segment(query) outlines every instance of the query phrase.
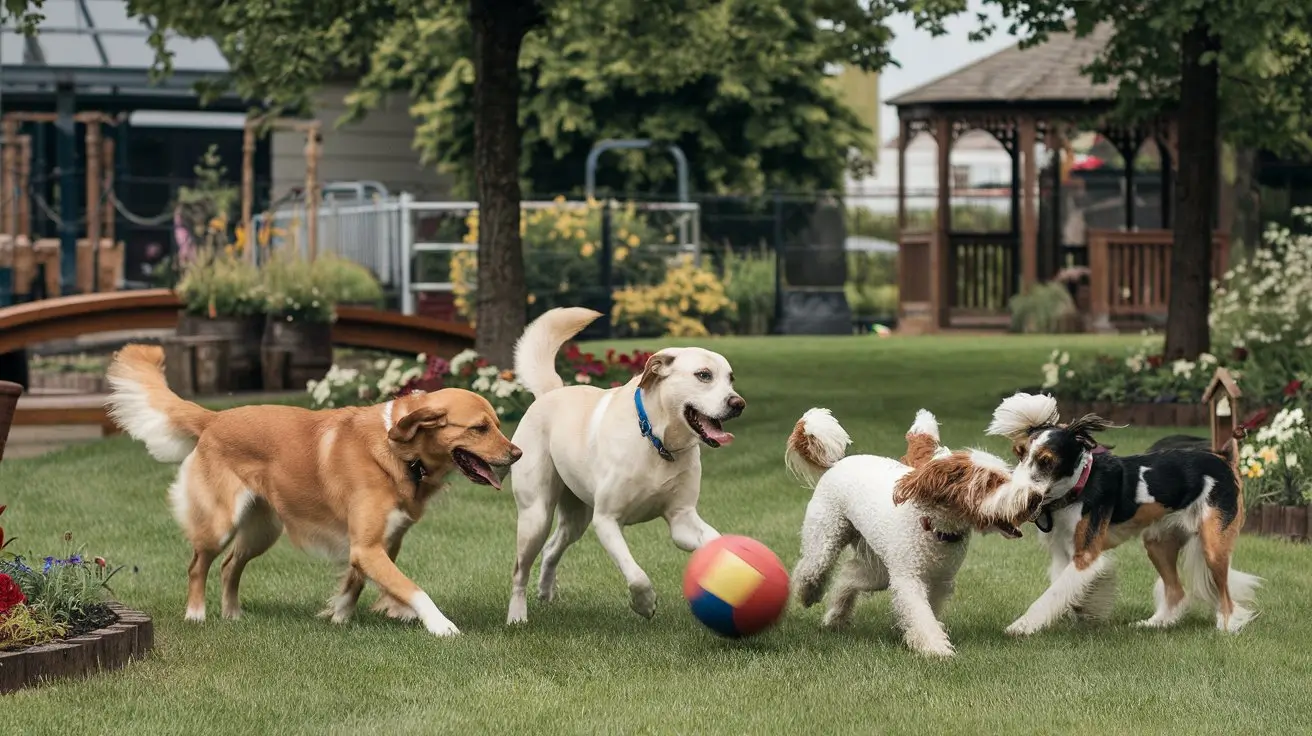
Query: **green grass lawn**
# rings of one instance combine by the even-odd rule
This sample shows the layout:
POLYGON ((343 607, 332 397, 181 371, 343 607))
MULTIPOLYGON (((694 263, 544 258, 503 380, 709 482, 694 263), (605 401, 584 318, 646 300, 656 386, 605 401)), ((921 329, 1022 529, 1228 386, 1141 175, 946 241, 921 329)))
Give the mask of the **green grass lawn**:
MULTIPOLYGON (((930 661, 908 652, 892 627, 886 594, 876 594, 859 605, 855 627, 840 634, 820 630, 820 608, 791 607, 775 630, 737 643, 718 639, 693 620, 679 592, 687 555, 670 544, 663 521, 628 529, 626 537, 661 596, 656 617, 648 622, 629 611, 623 578, 590 533, 563 558, 559 601, 548 606, 531 597, 528 627, 510 630, 504 624, 515 538, 514 504, 509 494, 459 482, 408 535, 398 563, 465 633, 448 641, 366 611, 377 593, 366 591, 355 622, 338 628, 315 616, 335 587, 338 570, 281 542, 243 577, 244 618, 236 623, 218 618, 218 564, 211 573, 208 621, 198 626, 182 620, 189 548, 169 514, 165 491, 175 469, 152 462, 138 443, 116 438, 41 458, 0 465, 0 503, 10 504, 3 521, 20 549, 57 549, 59 533, 70 529, 89 551, 134 566, 116 578, 118 598, 155 616, 157 650, 146 660, 84 682, 50 684, 0 699, 0 732, 16 734, 61 733, 819 733, 1216 733, 1301 731, 1312 719, 1308 614, 1312 607, 1312 549, 1244 536, 1234 565, 1268 579, 1257 601, 1263 613, 1238 637, 1217 633, 1210 615, 1195 613, 1174 631, 1140 631, 1127 625, 1151 613, 1151 567, 1136 541, 1117 550, 1121 587, 1112 623, 1102 626, 1062 625, 1027 640, 1010 640, 1002 632, 1046 586, 1046 557, 1029 526, 1022 540, 976 537, 944 617, 959 654, 951 661, 930 661)), ((790 569, 798 556, 798 532, 808 495, 782 468, 783 443, 800 413, 815 405, 830 407, 854 437, 854 451, 900 455, 915 409, 926 406, 940 416, 946 444, 1006 449, 981 433, 1002 394, 1038 382, 1038 367, 1054 345, 1075 350, 1109 348, 1138 339, 997 337, 899 338, 723 339, 705 343, 730 358, 749 404, 730 447, 705 453, 701 514, 722 532, 752 535, 772 547, 790 569)), ((1126 429, 1107 435, 1120 451, 1139 451, 1164 432, 1126 429)))

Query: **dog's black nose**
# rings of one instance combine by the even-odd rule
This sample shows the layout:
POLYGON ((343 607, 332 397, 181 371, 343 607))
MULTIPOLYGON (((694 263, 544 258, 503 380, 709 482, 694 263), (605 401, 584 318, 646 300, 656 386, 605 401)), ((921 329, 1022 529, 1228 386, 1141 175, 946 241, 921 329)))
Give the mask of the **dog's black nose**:
POLYGON ((522 457, 523 453, 521 449, 516 446, 512 444, 509 454, 512 459, 512 462, 516 461, 522 457))
POLYGON ((746 404, 745 400, 740 396, 734 395, 728 399, 727 404, 729 408, 731 417, 736 417, 740 415, 745 408, 746 404))

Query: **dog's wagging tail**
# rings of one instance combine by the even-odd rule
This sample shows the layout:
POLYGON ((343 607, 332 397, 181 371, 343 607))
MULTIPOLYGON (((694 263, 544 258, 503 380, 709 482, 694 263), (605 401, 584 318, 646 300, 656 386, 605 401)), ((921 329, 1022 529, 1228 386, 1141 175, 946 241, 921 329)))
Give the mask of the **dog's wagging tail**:
POLYGON ((828 409, 817 407, 809 410, 798 420, 786 444, 785 463, 788 470, 808 488, 814 488, 822 474, 845 456, 847 447, 851 444, 851 438, 828 409))

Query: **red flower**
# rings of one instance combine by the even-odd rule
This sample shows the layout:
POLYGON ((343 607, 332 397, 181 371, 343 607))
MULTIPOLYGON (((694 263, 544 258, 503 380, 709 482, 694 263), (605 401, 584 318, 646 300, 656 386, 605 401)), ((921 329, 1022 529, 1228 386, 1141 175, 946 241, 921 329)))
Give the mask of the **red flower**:
POLYGON ((106 568, 107 564, 106 560, 102 557, 94 557, 94 563, 101 568, 106 568))
POLYGON ((621 365, 627 365, 631 363, 631 359, 629 355, 625 354, 621 354, 618 359, 618 363, 621 365))
POLYGON ((22 591, 9 575, 0 573, 0 618, 14 607, 25 602, 26 598, 22 591))
POLYGON ((567 359, 571 360, 575 359, 580 355, 580 351, 576 343, 570 342, 565 348, 564 354, 567 359))
POLYGON ((1262 409, 1255 412, 1242 422, 1240 426, 1244 429, 1250 431, 1255 429, 1265 423, 1270 414, 1270 409, 1262 409))
POLYGON ((1296 379, 1291 381, 1284 387, 1283 392, 1284 396, 1289 397, 1295 396, 1301 389, 1303 384, 1301 380, 1296 379))
POLYGON ((1164 362, 1164 356, 1160 355, 1148 356, 1147 361, 1148 365, 1153 368, 1158 368, 1162 366, 1164 362))
POLYGON ((612 388, 622 386, 620 385, 624 385, 617 381, 612 381, 610 385, 611 385, 612 388))

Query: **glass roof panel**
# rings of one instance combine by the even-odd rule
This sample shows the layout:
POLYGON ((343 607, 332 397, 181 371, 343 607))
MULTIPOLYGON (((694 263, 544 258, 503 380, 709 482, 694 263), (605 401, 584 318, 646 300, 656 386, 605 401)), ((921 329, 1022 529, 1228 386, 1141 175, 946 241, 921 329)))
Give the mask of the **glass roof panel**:
POLYGON ((165 45, 174 53, 173 63, 174 68, 179 70, 225 72, 229 70, 228 63, 213 40, 207 38, 201 39, 192 39, 176 37, 169 37, 165 45))
POLYGON ((104 63, 91 36, 69 33, 42 32, 36 39, 48 66, 80 67, 103 67, 104 63))
POLYGON ((90 14, 91 20, 97 29, 120 30, 126 30, 144 32, 147 28, 140 18, 129 17, 126 4, 120 0, 85 0, 85 5, 90 14))
MULTIPOLYGON (((99 35, 100 41, 107 57, 109 66, 113 67, 137 69, 148 69, 153 63, 156 54, 149 46, 145 37, 135 37, 120 35, 99 35)), ((177 62, 175 57, 175 67, 177 62)))
POLYGON ((38 32, 44 34, 48 30, 62 30, 85 29, 91 27, 78 4, 75 0, 46 0, 37 11, 45 17, 38 26, 38 32))

